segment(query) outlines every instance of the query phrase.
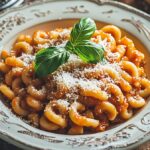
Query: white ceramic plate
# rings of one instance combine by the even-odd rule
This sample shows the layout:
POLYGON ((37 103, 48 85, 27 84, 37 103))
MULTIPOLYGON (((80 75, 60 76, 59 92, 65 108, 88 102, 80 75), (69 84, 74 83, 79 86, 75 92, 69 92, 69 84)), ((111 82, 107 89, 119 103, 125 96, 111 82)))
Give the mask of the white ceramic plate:
MULTIPOLYGON (((73 18, 90 17, 97 20, 113 24, 123 28, 130 32, 139 38, 147 48, 150 52, 149 42, 150 44, 150 30, 147 28, 150 27, 150 16, 133 8, 117 2, 110 2, 108 1, 102 2, 102 0, 85 1, 81 0, 67 1, 47 1, 41 0, 36 2, 32 5, 27 5, 16 8, 6 11, 0 15, 0 46, 3 47, 9 41, 18 33, 25 29, 37 24, 52 20, 61 19, 73 18)), ((136 115, 133 118, 117 127, 105 132, 87 135, 74 136, 66 135, 61 135, 47 132, 34 128, 27 124, 17 117, 0 101, 0 138, 25 149, 36 149, 59 150, 71 150, 69 149, 78 150, 89 150, 112 149, 129 149, 134 147, 150 139, 150 102, 136 115)))

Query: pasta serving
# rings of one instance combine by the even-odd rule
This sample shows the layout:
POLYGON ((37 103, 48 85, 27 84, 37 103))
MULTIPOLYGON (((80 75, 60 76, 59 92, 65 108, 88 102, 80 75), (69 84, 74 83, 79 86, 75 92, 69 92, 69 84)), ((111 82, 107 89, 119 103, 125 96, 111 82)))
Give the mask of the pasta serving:
POLYGON ((35 54, 42 49, 51 46, 57 46, 65 44, 70 37, 71 28, 60 28, 48 32, 39 30, 35 32, 32 36, 28 35, 19 35, 10 52, 2 50, 1 54, 0 71, 2 74, 3 80, 0 85, 0 91, 8 100, 11 105, 12 110, 18 115, 28 120, 31 124, 40 129, 57 133, 68 134, 82 134, 100 132, 104 131, 115 125, 131 118, 136 110, 142 107, 146 104, 146 99, 150 94, 150 81, 146 77, 143 66, 144 62, 144 54, 138 50, 136 48, 132 40, 127 37, 123 37, 120 29, 113 25, 107 25, 99 30, 96 30, 91 39, 92 42, 103 45, 104 49, 105 60, 96 64, 90 64, 83 62, 80 58, 73 54, 72 53, 67 63, 61 66, 58 70, 44 78, 37 78, 35 74, 34 65, 35 54))

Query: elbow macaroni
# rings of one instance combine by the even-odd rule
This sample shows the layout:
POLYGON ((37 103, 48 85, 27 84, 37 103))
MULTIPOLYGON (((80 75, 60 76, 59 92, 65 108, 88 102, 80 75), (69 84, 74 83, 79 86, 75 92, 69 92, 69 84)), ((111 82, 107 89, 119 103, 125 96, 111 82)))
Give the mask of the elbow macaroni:
MULTIPOLYGON (((59 104, 59 102, 53 101, 51 101, 46 107, 44 111, 44 114, 47 119, 52 122, 62 127, 63 128, 65 128, 67 126, 67 122, 66 118, 65 118, 61 115, 55 113, 54 108, 54 107, 58 107, 57 108, 59 111, 60 112, 64 109, 61 107, 66 107, 64 106, 59 104)), ((67 110, 66 109, 68 108, 65 108, 65 113, 67 110)))
POLYGON ((67 67, 62 67, 63 71, 58 73, 66 72, 67 74, 73 74, 73 79, 71 79, 66 75, 64 83, 63 80, 57 81, 55 73, 47 76, 43 79, 37 79, 34 70, 34 64, 33 60, 29 61, 26 57, 30 57, 45 46, 50 46, 50 44, 59 45, 63 41, 67 42, 70 37, 70 29, 57 29, 53 31, 46 32, 41 30, 34 32, 33 36, 27 35, 20 35, 14 44, 10 53, 4 50, 1 53, 0 71, 2 75, 3 80, 0 86, 0 93, 6 97, 10 101, 12 109, 17 115, 24 117, 30 121, 34 126, 50 132, 64 133, 72 135, 105 131, 109 127, 110 127, 119 120, 123 121, 131 118, 134 114, 135 110, 143 107, 146 103, 146 98, 150 96, 150 81, 146 77, 143 64, 144 54, 136 49, 134 42, 127 37, 123 37, 120 29, 113 25, 108 25, 98 30, 96 30, 91 39, 92 42, 104 44, 106 64, 87 64, 79 63, 75 64, 70 63, 67 67), (69 80, 69 84, 65 83, 69 80))
POLYGON ((94 119, 88 118, 85 116, 80 115, 78 112, 79 111, 81 111, 85 109, 84 105, 81 104, 77 102, 74 102, 71 106, 69 112, 70 119, 76 124, 80 126, 93 127, 97 127, 99 125, 99 121, 94 119))

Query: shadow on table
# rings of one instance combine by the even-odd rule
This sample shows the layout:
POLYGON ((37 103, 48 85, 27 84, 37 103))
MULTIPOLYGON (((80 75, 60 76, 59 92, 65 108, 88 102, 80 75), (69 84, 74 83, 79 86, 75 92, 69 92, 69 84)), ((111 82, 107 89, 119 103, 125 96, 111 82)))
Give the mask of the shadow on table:
POLYGON ((21 149, 16 147, 10 144, 9 144, 6 142, 2 140, 0 140, 0 150, 23 150, 21 149))

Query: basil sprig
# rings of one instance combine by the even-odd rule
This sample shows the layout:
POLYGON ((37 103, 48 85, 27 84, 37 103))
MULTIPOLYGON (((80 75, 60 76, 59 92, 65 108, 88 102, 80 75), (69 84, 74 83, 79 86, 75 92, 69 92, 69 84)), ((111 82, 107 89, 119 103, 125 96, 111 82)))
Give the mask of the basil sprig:
POLYGON ((68 51, 65 50, 65 48, 50 47, 50 48, 43 49, 39 51, 36 55, 35 63, 35 67, 34 67, 36 75, 39 77, 43 77, 53 72, 61 65, 67 62, 68 59, 70 55, 68 51))
POLYGON ((68 58, 69 60, 70 53, 73 53, 79 56, 84 62, 91 63, 96 63, 102 61, 104 56, 104 51, 103 47, 99 44, 96 44, 90 41, 91 36, 92 36, 96 29, 96 27, 95 23, 92 19, 88 18, 83 18, 76 24, 75 24, 72 30, 70 35, 70 39, 65 46, 66 47, 51 47, 43 49, 38 52, 37 53, 35 59, 35 72, 38 77, 43 77, 53 72, 58 69, 58 67, 67 62, 68 58))
POLYGON ((75 24, 71 32, 70 42, 73 43, 74 46, 78 45, 79 43, 85 40, 89 40, 95 31, 96 29, 96 25, 94 21, 92 19, 88 18, 83 18, 76 24, 75 24))
MULTIPOLYGON (((71 51, 73 52, 80 57, 80 60, 81 58, 84 62, 91 63, 96 63, 102 60, 104 56, 104 51, 103 47, 92 42, 88 40, 84 40, 86 41, 81 41, 77 46, 73 46, 69 48, 69 49, 73 50, 71 51)), ((68 44, 71 42, 66 43, 68 44)), ((66 48, 68 49, 68 47, 66 48)))

